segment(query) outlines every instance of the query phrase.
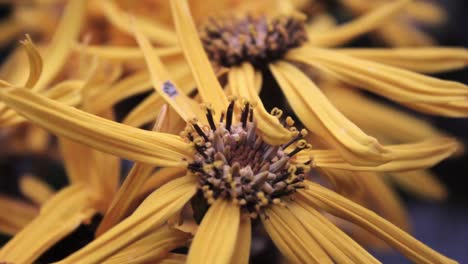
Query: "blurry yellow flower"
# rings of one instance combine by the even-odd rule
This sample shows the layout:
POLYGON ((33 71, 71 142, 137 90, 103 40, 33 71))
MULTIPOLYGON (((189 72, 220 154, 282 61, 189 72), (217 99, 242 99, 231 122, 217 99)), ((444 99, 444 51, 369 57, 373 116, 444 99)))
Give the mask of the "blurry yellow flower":
MULTIPOLYGON (((448 138, 436 138, 413 144, 387 146, 390 153, 399 153, 380 165, 352 165, 343 160, 336 151, 313 149, 304 138, 307 134, 306 130, 297 131, 291 118, 286 118, 280 122, 281 110, 275 109, 273 117, 264 111, 260 100, 237 100, 226 97, 206 56, 184 1, 171 1, 172 9, 180 42, 196 81, 203 104, 203 111, 198 110, 193 101, 178 89, 168 78, 168 73, 137 23, 135 24, 137 40, 144 54, 154 88, 172 109, 162 109, 153 131, 146 131, 104 119, 50 99, 24 87, 11 87, 0 90, 0 99, 31 121, 56 133, 99 150, 136 161, 134 168, 123 184, 105 215, 97 239, 59 263, 100 263, 142 241, 138 246, 151 246, 142 240, 180 211, 185 204, 199 191, 210 206, 196 233, 187 258, 188 263, 247 263, 249 257, 251 218, 260 217, 267 231, 282 253, 294 262, 311 263, 377 263, 379 262, 322 215, 324 211, 356 224, 376 235, 416 262, 456 263, 427 247, 379 216, 306 178, 311 169, 334 167, 348 170, 389 171, 428 167, 449 155, 457 148, 457 143, 448 138), (187 174, 181 177, 178 171, 166 174, 165 183, 133 210, 151 170, 151 166, 183 169, 187 174), (170 111, 174 111, 189 125, 178 135, 161 132, 175 129, 164 121, 170 111), (276 141, 275 132, 282 132, 282 137, 276 141)), ((252 67, 245 66, 242 70, 247 73, 247 78, 237 83, 238 87, 255 87, 256 78, 252 67)), ((231 90, 236 85, 230 83, 231 90)))

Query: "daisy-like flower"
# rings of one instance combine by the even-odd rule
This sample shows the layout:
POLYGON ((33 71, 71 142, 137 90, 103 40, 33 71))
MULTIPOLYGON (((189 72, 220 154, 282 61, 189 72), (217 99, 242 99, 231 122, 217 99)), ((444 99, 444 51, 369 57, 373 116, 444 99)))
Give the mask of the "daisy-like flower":
MULTIPOLYGON (((394 46, 425 46, 434 44, 434 39, 421 28, 423 26, 435 26, 440 25, 446 22, 447 16, 444 10, 433 1, 422 0, 414 1, 405 8, 400 15, 375 29, 374 34, 385 43, 394 46)), ((370 1, 362 0, 340 0, 339 2, 346 8, 350 10, 353 15, 362 15, 374 9, 391 1, 386 0, 370 1)))
MULTIPOLYGON (((275 243, 284 255, 295 262, 310 263, 379 263, 374 258, 326 218, 322 213, 327 212, 363 227, 384 240, 416 262, 437 263, 456 263, 419 242, 384 219, 328 189, 305 178, 312 168, 334 163, 345 165, 352 170, 357 167, 345 162, 332 151, 310 150, 311 146, 303 139, 307 132, 294 130, 292 119, 286 118, 283 125, 276 117, 257 115, 256 108, 260 106, 260 101, 253 109, 251 100, 239 101, 226 97, 210 65, 189 15, 184 1, 172 1, 174 17, 176 21, 181 45, 190 52, 187 57, 204 104, 203 112, 193 107, 194 102, 176 88, 173 82, 167 80, 168 73, 141 31, 136 27, 136 35, 145 57, 155 89, 188 124, 179 136, 158 131, 146 131, 110 121, 51 100, 22 87, 5 88, 0 91, 0 99, 30 120, 56 133, 97 149, 139 162, 127 178, 106 214, 98 238, 59 263, 99 263, 144 237, 179 211, 198 191, 210 206, 203 218, 190 247, 187 262, 192 263, 247 263, 249 257, 251 218, 259 217, 275 243), (162 167, 172 167, 186 170, 186 176, 169 175, 163 185, 145 199, 132 214, 131 208, 148 177, 140 177, 136 168, 146 168, 145 164, 162 167), (280 126, 292 134, 284 143, 273 144, 266 140, 271 135, 263 131, 272 131, 280 126), (314 152, 314 161, 309 160, 309 155, 314 152), (267 130, 257 129, 270 125, 267 130)), ((457 148, 451 139, 439 138, 422 143, 392 146, 388 147, 405 153, 404 159, 396 159, 379 166, 361 166, 356 169, 375 171, 427 167, 450 154, 457 148)))

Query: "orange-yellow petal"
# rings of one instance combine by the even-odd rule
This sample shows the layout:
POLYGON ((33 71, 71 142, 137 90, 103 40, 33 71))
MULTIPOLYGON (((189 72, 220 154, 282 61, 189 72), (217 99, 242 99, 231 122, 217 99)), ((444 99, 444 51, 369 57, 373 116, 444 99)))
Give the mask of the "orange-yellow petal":
POLYGON ((22 176, 19 183, 20 185, 20 189, 23 195, 27 197, 37 205, 41 205, 47 201, 47 200, 53 196, 54 190, 47 183, 36 177, 28 174, 22 176))
POLYGON ((0 232, 4 234, 10 235, 14 235, 17 233, 30 223, 38 214, 38 209, 30 204, 13 198, 2 195, 0 195, 0 211, 5 213, 0 214, 0 232))

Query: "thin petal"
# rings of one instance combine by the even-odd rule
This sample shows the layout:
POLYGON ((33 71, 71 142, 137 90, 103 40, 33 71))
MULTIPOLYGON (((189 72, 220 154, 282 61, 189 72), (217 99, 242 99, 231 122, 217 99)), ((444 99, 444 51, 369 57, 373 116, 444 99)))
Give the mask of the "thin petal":
POLYGON ((117 123, 61 104, 36 94, 24 88, 12 88, 0 90, 0 99, 33 122, 39 124, 43 127, 56 133, 60 136, 64 136, 92 147, 98 150, 133 160, 164 166, 186 166, 181 162, 184 157, 190 157, 192 152, 190 145, 182 141, 179 137, 167 134, 150 131, 146 131, 117 123))
POLYGON ((294 66, 285 62, 279 62, 269 66, 294 111, 309 130, 319 135, 335 148, 352 164, 381 164, 385 162, 384 154, 388 151, 383 148, 376 139, 367 135, 338 111, 328 100, 319 89, 307 76, 294 66))
POLYGON ((140 190, 138 196, 137 200, 142 200, 148 195, 158 188, 170 181, 183 176, 187 173, 185 168, 162 168, 150 175, 148 179, 144 184, 140 190))
POLYGON ((365 250, 338 228, 319 212, 310 206, 300 200, 288 203, 288 208, 291 212, 301 223, 308 234, 316 239, 317 241, 335 261, 337 263, 380 263, 365 250))
POLYGON ((445 135, 428 122, 411 115, 408 113, 395 108, 367 97, 358 92, 340 84, 334 83, 326 86, 323 91, 330 100, 340 111, 354 122, 365 131, 371 134, 393 142, 412 142, 436 136, 443 136, 445 135), (391 123, 392 129, 388 129, 391 123), (367 115, 363 115, 364 111, 367 115))
POLYGON ((364 206, 378 213, 379 215, 388 220, 400 228, 407 232, 411 231, 410 221, 406 209, 396 193, 389 184, 384 182, 384 175, 380 175, 374 172, 357 172, 357 180, 364 190, 363 191, 363 198, 364 206))
POLYGON ((468 87, 463 84, 455 82, 441 80, 390 66, 356 58, 342 54, 338 52, 304 46, 302 48, 290 51, 287 57, 293 60, 302 62, 317 67, 333 74, 338 78, 347 83, 359 88, 365 89, 389 98, 406 106, 426 113, 446 116, 459 117, 468 116, 468 87))
POLYGON ((432 36, 422 30, 418 27, 411 23, 406 20, 393 20, 388 22, 376 30, 375 33, 380 40, 390 46, 398 47, 413 46, 417 46, 421 47, 428 46, 432 46, 436 45, 436 41, 432 37, 432 36), (403 35, 409 37, 402 38, 403 35))
POLYGON ((62 17, 63 18, 59 25, 47 50, 43 56, 44 60, 44 69, 39 79, 33 89, 36 91, 44 90, 62 69, 63 65, 65 64, 74 44, 78 38, 83 22, 86 3, 82 0, 72 0, 68 2, 62 17))
POLYGON ((306 159, 312 159, 315 166, 319 167, 340 169, 358 171, 394 172, 398 172, 428 168, 434 165, 456 152, 459 147, 458 143, 454 139, 438 137, 440 138, 431 138, 417 143, 394 145, 385 146, 390 150, 390 161, 381 165, 373 166, 358 166, 347 163, 336 150, 312 150, 307 154, 300 154, 310 156, 306 159))
POLYGON ((26 82, 25 87, 31 88, 35 85, 39 78, 41 74, 42 70, 42 59, 38 51, 32 42, 32 41, 28 35, 26 39, 20 43, 24 46, 28 56, 29 66, 29 76, 27 81, 26 82))
POLYGON ((248 264, 250 255, 251 245, 251 222, 250 217, 245 217, 240 220, 239 229, 234 252, 230 264, 248 264))
POLYGON ((225 264, 229 264, 235 250, 240 221, 240 207, 231 202, 221 199, 217 199, 211 206, 203 219, 190 247, 187 262, 188 263, 225 264))
MULTIPOLYGON (((74 49, 87 55, 97 56, 105 59, 120 60, 126 61, 127 60, 140 60, 144 59, 144 54, 143 56, 142 50, 137 47, 118 46, 104 45, 106 46, 75 44, 74 49)), ((171 56, 181 54, 182 50, 178 46, 174 47, 159 47, 153 51, 160 57, 171 56)))
POLYGON ((144 55, 146 63, 154 89, 158 92, 171 107, 187 122, 195 117, 201 116, 198 113, 199 107, 196 107, 194 102, 187 96, 177 88, 177 84, 171 82, 169 73, 158 56, 153 50, 147 38, 143 34, 136 24, 134 30, 136 39, 144 55))
POLYGON ((457 263, 457 262, 442 255, 431 249, 389 222, 370 211, 317 184, 306 181, 307 187, 304 191, 299 191, 302 197, 310 204, 318 207, 331 213, 332 214, 354 223, 364 228, 380 238, 405 255, 413 261, 417 263, 457 263))
POLYGON ((434 200, 438 201, 443 200, 448 197, 448 191, 444 184, 434 175, 428 170, 421 170, 417 171, 412 171, 396 173, 390 173, 391 180, 397 184, 400 187, 411 194, 411 195, 415 195, 424 199, 434 200))
POLYGON ((25 202, 15 199, 6 196, 0 195, 0 212, 9 212, 0 214, 0 232, 4 234, 10 235, 14 235, 17 233, 30 223, 39 213, 37 208, 25 202))
POLYGON ((208 58, 204 50, 195 25, 191 16, 189 8, 186 0, 178 0, 174 1, 171 1, 171 8, 178 37, 179 37, 179 43, 192 70, 192 72, 197 83, 198 90, 204 102, 211 103, 216 111, 217 116, 217 120, 222 112, 227 108, 228 102, 227 98, 223 91, 221 86, 218 81, 208 58))
POLYGON ((87 192, 84 186, 77 185, 66 188, 59 192, 42 207, 39 215, 23 229, 10 240, 0 251, 0 260, 13 263, 31 263, 58 241, 68 235, 82 223, 89 220, 95 213, 93 207, 91 194, 87 192))
POLYGON ((438 3, 434 3, 423 1, 414 1, 405 9, 405 13, 410 17, 415 20, 427 24, 438 25, 443 23, 447 21, 447 14, 445 10, 444 10, 442 6, 438 5, 438 3))
POLYGON ((337 46, 345 43, 362 34, 369 32, 388 21, 388 19, 396 15, 411 1, 408 0, 398 0, 384 5, 353 21, 352 21, 326 32, 316 33, 315 35, 311 36, 309 42, 315 46, 337 46))
MULTIPOLYGON (((143 31, 153 42, 158 43, 164 45, 172 45, 177 43, 177 39, 174 35, 172 30, 161 24, 158 24, 156 20, 148 20, 142 17, 136 17, 136 23, 141 27, 143 31)), ((122 31, 127 33, 132 34, 132 30, 131 26, 128 21, 126 14, 121 10, 119 10, 118 6, 112 1, 106 0, 102 0, 104 1, 99 1, 99 5, 103 12, 105 16, 113 26, 122 31)))
POLYGON ((133 263, 143 263, 154 262, 163 259, 170 251, 187 243, 187 241, 190 237, 190 235, 173 228, 164 226, 153 231, 141 239, 120 250, 119 252, 102 262, 104 264, 126 264, 130 262, 133 263))
POLYGON ((160 188, 149 196, 137 209, 134 213, 114 227, 78 251, 74 253, 58 263, 62 264, 69 263, 98 263, 118 252, 129 245, 142 238, 150 231, 161 225, 182 208, 191 198, 195 194, 197 187, 197 178, 191 175, 174 180, 160 188))
POLYGON ((186 256, 181 254, 171 253, 166 257, 166 258, 156 263, 159 264, 185 264, 186 262, 186 256))
POLYGON ((262 217, 262 222, 266 230, 279 250, 289 259, 295 263, 333 263, 333 262, 323 249, 321 244, 319 244, 315 237, 311 236, 304 227, 289 209, 278 206, 272 206, 271 208, 266 210, 267 219, 262 217))
POLYGON ((135 198, 146 181, 154 168, 154 166, 136 162, 122 184, 107 211, 96 232, 96 236, 99 236, 103 234, 118 223, 136 209, 137 205, 135 198))
POLYGON ((364 48, 336 49, 341 53, 361 59, 368 60, 385 64, 412 71, 424 73, 436 73, 460 69, 466 67, 468 64, 468 50, 463 48, 444 48, 433 47, 429 48, 376 48, 370 49, 364 48))
POLYGON ((40 205, 44 203, 52 197, 54 193, 54 190, 47 183, 43 181, 38 178, 31 175, 23 175, 20 179, 20 189, 23 195, 27 197, 36 204, 40 205))
POLYGON ((252 65, 248 63, 245 63, 239 67, 230 68, 228 77, 229 79, 229 86, 233 94, 239 97, 244 98, 251 104, 255 105, 253 109, 255 118, 257 122, 257 128, 262 134, 263 139, 270 144, 276 145, 283 144, 290 140, 295 135, 280 123, 278 118, 268 113, 256 91, 258 90, 257 85, 261 86, 261 83, 255 83, 256 75, 260 75, 260 73, 255 71, 252 65))

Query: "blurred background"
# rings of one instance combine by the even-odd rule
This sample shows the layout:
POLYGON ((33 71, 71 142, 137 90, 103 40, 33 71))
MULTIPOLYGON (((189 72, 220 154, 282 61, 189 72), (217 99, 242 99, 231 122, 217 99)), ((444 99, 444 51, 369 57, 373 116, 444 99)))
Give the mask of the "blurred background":
MULTIPOLYGON (((468 263, 468 250, 466 250, 468 239, 468 155, 464 155, 447 160, 436 166, 433 170, 441 180, 447 186, 450 193, 448 199, 442 202, 432 202, 419 200, 400 191, 409 212, 413 225, 415 237, 442 253, 463 263, 468 263)), ((17 178, 27 172, 32 172, 58 188, 67 184, 64 175, 64 169, 56 159, 38 155, 24 156, 1 153, 0 158, 0 193, 19 196, 17 178)), ((468 0, 439 0, 435 1, 447 11, 448 21, 442 25, 423 28, 432 35, 441 46, 461 46, 468 47, 468 0)), ((422 118, 431 121, 434 125, 468 144, 468 119, 451 119, 418 115, 422 118)), ((268 242, 254 240, 258 245, 259 250, 252 262, 258 263, 265 262, 272 263, 271 259, 278 256, 268 249, 268 242)), ((326 6, 338 21, 346 21, 351 18, 351 14, 340 6, 336 1, 327 1, 326 6)), ((352 42, 349 46, 366 47, 385 46, 381 42, 370 36, 364 36, 352 42)), ((468 84, 468 70, 461 70, 436 76, 440 78, 457 81, 468 84)), ((409 263, 406 259, 396 254, 390 253, 374 252, 385 263, 409 263)), ((11 10, 8 4, 0 4, 0 19, 8 16, 11 10)), ((15 43, 0 48, 0 62, 10 52, 15 43)), ((78 232, 79 240, 85 241, 91 237, 92 231, 85 229, 78 232)), ((0 235, 0 245, 8 239, 0 235)), ((128 108, 125 102, 118 110, 128 108)))

